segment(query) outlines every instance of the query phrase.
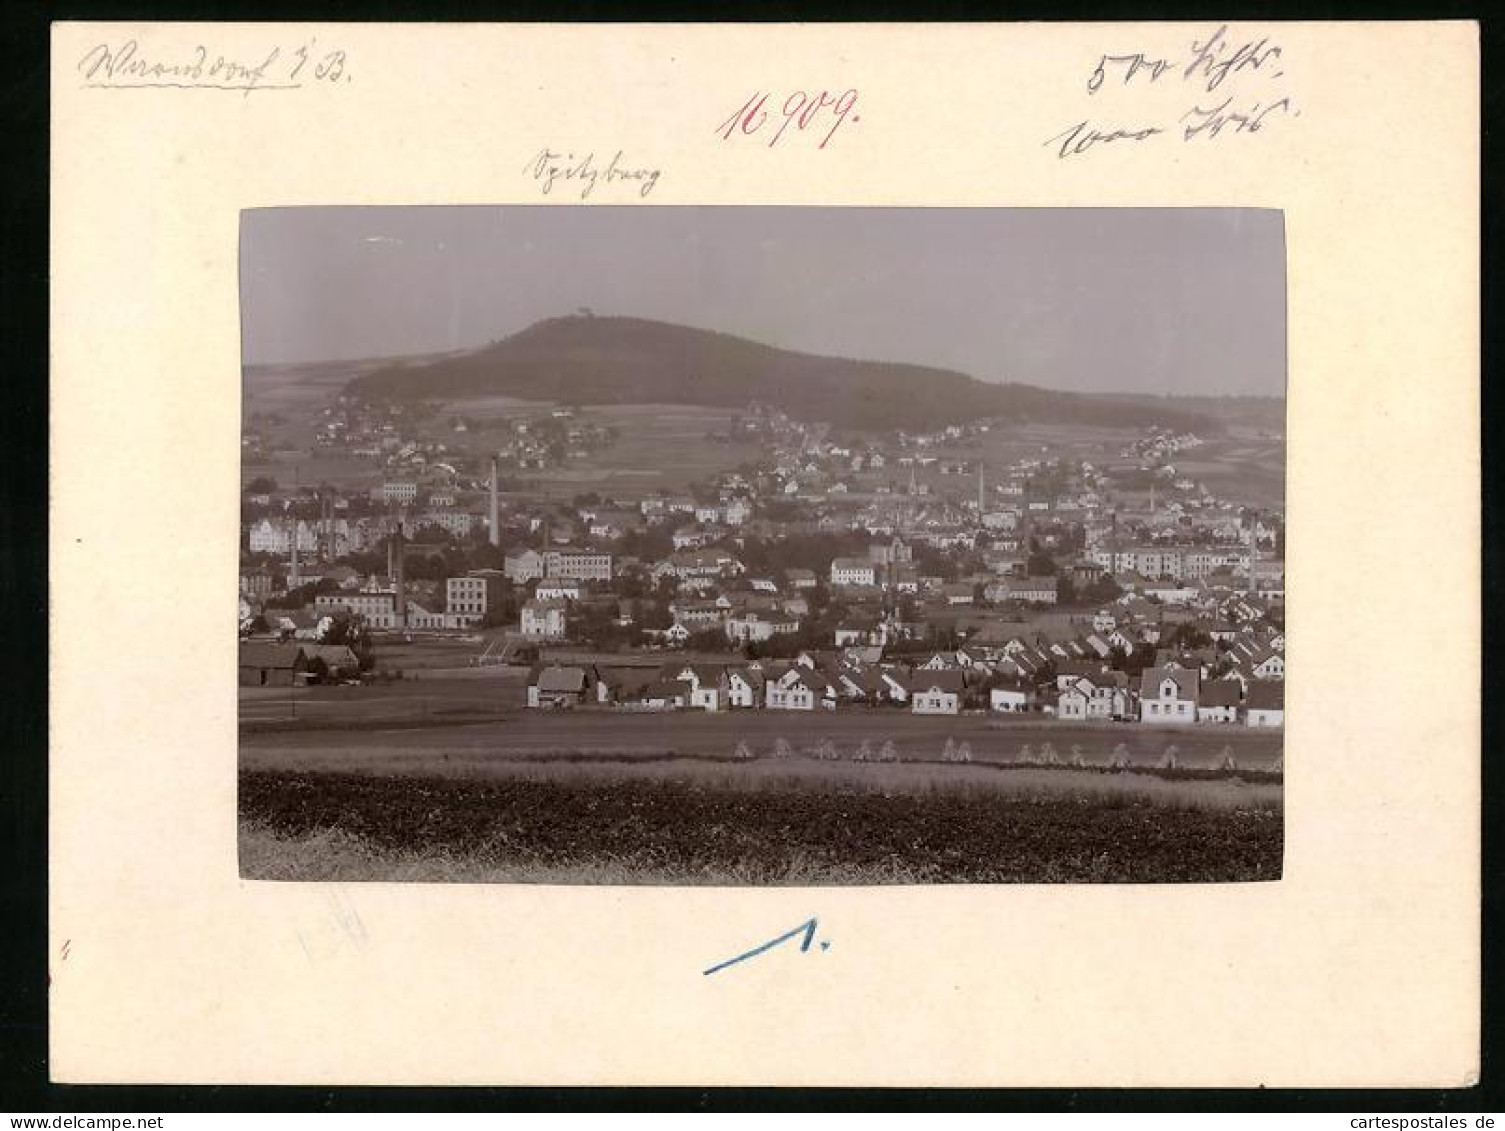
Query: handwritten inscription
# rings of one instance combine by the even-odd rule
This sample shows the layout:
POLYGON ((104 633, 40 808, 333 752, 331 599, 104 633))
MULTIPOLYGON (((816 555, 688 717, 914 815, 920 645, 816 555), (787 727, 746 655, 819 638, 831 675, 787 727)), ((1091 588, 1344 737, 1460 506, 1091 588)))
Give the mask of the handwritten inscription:
POLYGON ((777 145, 792 125, 796 136, 809 129, 813 136, 825 130, 816 148, 825 149, 841 126, 849 121, 855 125, 861 118, 855 111, 859 92, 853 87, 839 94, 823 90, 813 94, 797 90, 769 109, 770 93, 755 92, 734 112, 717 127, 716 132, 724 141, 731 141, 734 137, 767 134, 770 149, 777 145))
POLYGON ((173 54, 149 52, 135 38, 118 43, 99 43, 87 50, 75 65, 86 87, 105 89, 189 89, 234 91, 246 93, 275 90, 295 90, 314 85, 337 86, 354 80, 344 49, 320 47, 315 37, 296 45, 275 44, 263 50, 234 54, 219 53, 202 44, 173 54))
POLYGON ((538 185, 543 195, 549 195, 557 185, 579 190, 580 199, 588 199, 598 185, 607 186, 622 184, 635 186, 640 197, 647 197, 659 181, 662 170, 641 166, 633 166, 626 162, 622 151, 618 150, 604 165, 597 162, 594 152, 589 152, 579 159, 574 152, 558 152, 545 148, 533 157, 523 169, 538 185))
MULTIPOLYGON (((799 949, 801 953, 808 952, 814 942, 818 922, 817 918, 813 917, 795 928, 731 958, 718 963, 704 970, 702 975, 711 975, 727 968, 756 957, 797 938, 801 939, 799 949)), ((829 950, 831 943, 826 940, 820 940, 819 945, 822 952, 829 950)))
POLYGON ((1209 141, 1224 136, 1257 133, 1275 121, 1301 115, 1292 98, 1277 85, 1285 75, 1282 47, 1267 37, 1244 39, 1231 35, 1226 24, 1210 33, 1193 39, 1184 53, 1164 57, 1144 52, 1102 54, 1084 82, 1088 97, 1122 98, 1125 91, 1176 88, 1190 92, 1190 105, 1173 117, 1157 120, 1107 121, 1084 118, 1042 142, 1062 159, 1167 136, 1185 142, 1209 141))

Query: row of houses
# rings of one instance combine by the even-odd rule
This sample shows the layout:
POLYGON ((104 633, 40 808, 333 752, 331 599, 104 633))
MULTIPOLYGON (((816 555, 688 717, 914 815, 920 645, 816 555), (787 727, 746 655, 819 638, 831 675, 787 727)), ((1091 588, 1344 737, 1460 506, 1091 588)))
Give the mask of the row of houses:
POLYGON ((1001 679, 980 671, 935 667, 866 666, 847 662, 825 663, 808 653, 792 663, 670 663, 653 672, 629 672, 583 664, 539 664, 529 674, 527 701, 529 707, 620 706, 659 710, 835 710, 839 707, 898 706, 916 714, 956 715, 967 709, 1013 714, 1037 711, 1063 720, 1140 722, 1158 725, 1236 725, 1278 727, 1283 725, 1283 683, 1257 680, 1246 688, 1234 679, 1203 682, 1193 668, 1170 667, 1145 670, 1134 687, 1122 671, 1064 677, 1056 688, 1040 689, 1024 681, 1001 679))

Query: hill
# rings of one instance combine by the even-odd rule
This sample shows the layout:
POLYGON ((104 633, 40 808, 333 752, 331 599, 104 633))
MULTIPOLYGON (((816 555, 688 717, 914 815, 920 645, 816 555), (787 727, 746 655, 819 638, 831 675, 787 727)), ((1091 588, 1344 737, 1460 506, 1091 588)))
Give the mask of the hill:
POLYGON ((1126 427, 1160 424, 1171 427, 1216 430, 1216 421, 1208 415, 1103 396, 1062 392, 1021 384, 989 384, 959 372, 932 367, 818 356, 781 349, 726 334, 642 319, 581 315, 544 320, 510 337, 469 353, 387 366, 351 379, 346 391, 370 399, 455 399, 501 395, 529 400, 590 404, 681 404, 738 408, 755 401, 774 406, 796 418, 857 430, 924 429, 994 417, 1030 422, 1126 427))

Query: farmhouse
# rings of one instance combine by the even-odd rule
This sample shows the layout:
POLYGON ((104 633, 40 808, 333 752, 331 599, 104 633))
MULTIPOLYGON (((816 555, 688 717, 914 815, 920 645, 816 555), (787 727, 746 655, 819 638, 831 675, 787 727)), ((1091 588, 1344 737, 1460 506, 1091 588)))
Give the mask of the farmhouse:
POLYGON ((312 644, 303 646, 310 673, 320 673, 328 679, 337 680, 355 677, 359 675, 359 659, 347 645, 330 645, 312 644))
POLYGON ((751 671, 734 667, 727 672, 727 703, 730 708, 755 708, 760 698, 761 679, 751 671))
POLYGON ((914 675, 909 682, 909 695, 912 712, 916 714, 958 714, 965 691, 965 674, 958 670, 930 671, 914 675))
POLYGON ((673 710, 682 709, 687 705, 690 692, 689 685, 680 680, 654 682, 645 686, 638 694, 637 701, 640 706, 653 710, 673 710))
POLYGON ((1238 680, 1212 680, 1202 685, 1197 711, 1197 722, 1226 724, 1237 723, 1242 687, 1238 680))
POLYGON ((595 701, 602 701, 609 690, 608 686, 597 678, 593 669, 579 666, 550 665, 546 667, 536 667, 531 674, 527 690, 527 706, 531 708, 570 706, 595 701))
POLYGON ((1147 668, 1141 675, 1141 722, 1166 724, 1192 724, 1196 722, 1199 682, 1199 672, 1176 667, 1147 668))
POLYGON ((1246 724, 1250 727, 1284 727, 1283 681, 1259 680, 1251 682, 1246 709, 1246 724))
POLYGON ((715 664, 686 664, 682 665, 670 665, 663 670, 664 677, 688 684, 690 691, 688 707, 714 712, 726 709, 729 705, 730 682, 726 669, 715 664))
POLYGON ((836 693, 825 678, 817 673, 797 665, 765 683, 766 697, 766 706, 771 709, 798 710, 813 710, 819 707, 830 709, 835 707, 836 693))
POLYGON ((303 647, 293 644, 248 642, 240 644, 238 682, 240 686, 262 686, 287 687, 302 681, 307 668, 307 658, 303 647))
POLYGON ((1009 713, 1022 713, 1028 709, 1030 695, 1029 686, 1021 681, 1013 681, 995 686, 989 691, 990 710, 1009 713))

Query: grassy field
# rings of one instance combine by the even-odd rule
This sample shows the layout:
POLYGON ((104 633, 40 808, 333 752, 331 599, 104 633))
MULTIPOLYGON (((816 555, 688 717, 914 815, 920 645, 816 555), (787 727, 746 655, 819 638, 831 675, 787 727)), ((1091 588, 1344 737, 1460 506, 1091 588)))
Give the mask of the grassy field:
POLYGON ((1179 766, 1214 769, 1229 749, 1240 768, 1268 772, 1282 754, 1282 732, 1211 726, 1158 728, 1132 724, 1062 722, 1037 716, 1012 719, 995 715, 917 716, 899 709, 852 709, 815 713, 765 711, 652 713, 623 710, 530 711, 524 708, 525 678, 522 669, 482 669, 472 678, 405 681, 384 686, 241 690, 241 764, 253 768, 344 770, 449 763, 484 772, 488 765, 518 758, 659 758, 681 756, 731 758, 741 744, 754 754, 772 754, 782 741, 796 751, 829 743, 841 760, 854 760, 865 744, 871 757, 891 743, 896 759, 929 761, 941 758, 947 743, 966 743, 973 762, 1061 761, 1106 766, 1121 746, 1131 766, 1155 767, 1173 746, 1179 766))
POLYGON ((489 882, 772 884, 1230 880, 1278 877, 1281 857, 1281 735, 1238 728, 1167 729, 974 715, 926 717, 895 710, 659 714, 616 710, 532 711, 520 708, 522 677, 507 670, 463 679, 411 681, 380 687, 241 690, 241 843, 243 874, 263 879, 411 879, 489 882))
POLYGON ((904 765, 859 766, 795 760, 712 766, 687 774, 682 765, 515 765, 489 777, 243 770, 240 785, 242 876, 279 880, 795 885, 961 882, 1205 882, 1271 880, 1282 874, 1283 824, 1278 785, 1231 780, 1208 782, 1066 770, 904 765))

